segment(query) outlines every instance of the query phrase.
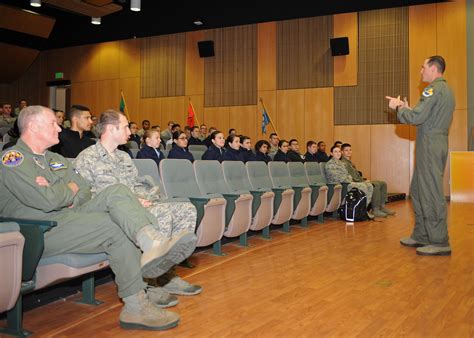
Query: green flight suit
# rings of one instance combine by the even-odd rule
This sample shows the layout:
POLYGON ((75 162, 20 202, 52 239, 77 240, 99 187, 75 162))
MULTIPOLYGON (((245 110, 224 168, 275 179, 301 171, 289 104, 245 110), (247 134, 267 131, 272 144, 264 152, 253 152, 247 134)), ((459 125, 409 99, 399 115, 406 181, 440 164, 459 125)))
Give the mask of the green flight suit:
POLYGON ((73 168, 71 163, 61 155, 48 151, 43 155, 34 154, 28 146, 20 139, 16 146, 2 153, 2 169, 0 179, 0 211, 3 216, 21 218, 44 219, 56 221, 58 226, 45 233, 45 244, 44 257, 65 253, 96 253, 105 252, 108 256, 111 267, 115 275, 120 297, 123 298, 135 294, 146 287, 142 277, 140 265, 141 252, 135 244, 137 232, 144 226, 156 222, 156 218, 143 207, 131 191, 126 186, 119 184, 108 187, 91 199, 89 185, 73 168), (39 186, 35 181, 38 176, 46 178, 50 186, 39 186), (68 182, 75 182, 79 187, 79 191, 75 196, 68 186, 68 182))
POLYGON ((415 168, 411 184, 410 191, 415 214, 415 226, 411 237, 418 242, 438 246, 449 246, 447 223, 447 210, 443 187, 443 178, 448 152, 448 131, 451 124, 455 105, 454 96, 445 79, 441 77, 434 80, 424 91, 417 105, 413 109, 405 108, 399 110, 397 116, 401 123, 416 125, 417 129, 415 156, 415 168))

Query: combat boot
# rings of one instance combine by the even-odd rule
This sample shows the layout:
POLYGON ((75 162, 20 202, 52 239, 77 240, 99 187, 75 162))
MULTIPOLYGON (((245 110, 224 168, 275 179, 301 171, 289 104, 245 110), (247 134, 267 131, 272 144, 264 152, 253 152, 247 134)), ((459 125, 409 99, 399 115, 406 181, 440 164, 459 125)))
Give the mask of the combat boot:
POLYGON ((373 208, 373 215, 376 217, 382 217, 386 218, 388 215, 388 214, 382 211, 378 208, 373 208))
POLYGON ((155 278, 163 274, 176 264, 178 264, 193 253, 198 239, 194 233, 183 233, 175 236, 171 239, 163 239, 163 235, 156 229, 151 224, 142 228, 137 235, 137 241, 143 252, 141 260, 141 268, 143 277, 148 278, 155 278))
POLYGON ((417 255, 430 256, 450 256, 451 254, 451 249, 449 245, 447 246, 438 246, 429 245, 421 247, 420 247, 416 249, 416 251, 417 255))
POLYGON ((387 214, 392 216, 396 214, 396 212, 392 210, 387 208, 384 206, 383 206, 379 209, 383 212, 387 214))
POLYGON ((408 247, 412 247, 414 248, 426 246, 428 244, 425 244, 421 243, 410 237, 405 237, 400 239, 400 244, 401 244, 408 247))
POLYGON ((171 294, 178 295, 188 296, 200 294, 202 291, 202 287, 198 285, 194 285, 189 283, 182 279, 178 275, 171 278, 167 278, 167 274, 160 276, 159 280, 162 284, 164 290, 171 294))
POLYGON ((147 296, 144 290, 142 290, 135 296, 139 297, 134 305, 128 307, 126 303, 120 315, 119 323, 122 328, 127 329, 160 330, 166 330, 177 326, 180 320, 179 314, 158 308, 151 303, 147 298, 147 296))
POLYGON ((178 304, 179 302, 178 298, 176 296, 172 295, 166 291, 161 287, 156 287, 148 286, 146 290, 149 301, 156 306, 160 307, 161 308, 166 308, 174 306, 178 304))

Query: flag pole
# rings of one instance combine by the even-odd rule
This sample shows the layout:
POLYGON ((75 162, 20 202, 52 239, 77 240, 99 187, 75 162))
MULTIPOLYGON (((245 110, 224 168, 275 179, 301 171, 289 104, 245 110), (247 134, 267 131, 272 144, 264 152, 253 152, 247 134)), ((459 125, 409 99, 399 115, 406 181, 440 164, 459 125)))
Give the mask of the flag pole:
POLYGON ((259 100, 261 103, 264 109, 267 113, 267 115, 269 119, 270 123, 276 134, 278 134, 277 130, 274 124, 273 123, 273 122, 267 109, 266 108, 266 107, 261 97, 260 96, 259 100))
POLYGON ((130 118, 128 110, 126 103, 125 98, 123 94, 123 90, 121 90, 121 98, 123 99, 124 103, 124 110, 128 120, 130 121, 130 118))
POLYGON ((200 124, 198 120, 196 110, 195 110, 190 97, 188 97, 189 101, 190 104, 192 109, 194 112, 194 117, 197 123, 197 126, 200 127, 200 124))

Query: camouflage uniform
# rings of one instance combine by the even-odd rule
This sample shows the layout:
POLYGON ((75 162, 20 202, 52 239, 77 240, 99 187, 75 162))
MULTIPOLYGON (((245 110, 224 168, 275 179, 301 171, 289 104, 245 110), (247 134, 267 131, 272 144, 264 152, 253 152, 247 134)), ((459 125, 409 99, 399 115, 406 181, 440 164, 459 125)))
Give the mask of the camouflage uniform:
POLYGON ((4 114, 0 114, 0 127, 11 127, 13 126, 16 119, 15 117, 11 116, 5 116, 4 114))
POLYGON ((120 183, 126 185, 137 197, 151 201, 152 203, 148 210, 157 218, 158 230, 164 236, 170 238, 177 234, 188 232, 194 233, 196 223, 197 213, 195 208, 190 202, 163 202, 158 186, 151 182, 145 177, 139 177, 137 168, 128 154, 117 149, 111 155, 99 141, 98 143, 82 151, 74 161, 75 168, 90 184, 93 195, 114 184, 120 183))
POLYGON ((343 161, 342 160, 338 160, 333 157, 326 163, 325 168, 325 173, 327 180, 329 184, 345 183, 349 183, 348 190, 350 190, 355 187, 359 189, 365 193, 367 197, 367 203, 368 205, 371 201, 373 193, 373 188, 372 184, 365 182, 354 182, 353 178, 349 173, 343 161))
POLYGON ((374 208, 384 207, 387 199, 387 186, 386 182, 382 181, 364 180, 361 176, 359 172, 351 161, 341 156, 341 160, 345 165, 347 170, 354 182, 364 182, 373 184, 373 189, 372 204, 374 208))

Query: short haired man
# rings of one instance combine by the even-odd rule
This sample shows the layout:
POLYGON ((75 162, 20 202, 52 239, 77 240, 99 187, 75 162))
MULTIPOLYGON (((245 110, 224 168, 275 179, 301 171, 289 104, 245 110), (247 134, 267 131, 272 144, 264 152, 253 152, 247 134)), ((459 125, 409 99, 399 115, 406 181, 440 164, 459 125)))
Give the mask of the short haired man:
POLYGON ((172 140, 172 128, 175 123, 174 121, 169 121, 167 125, 167 128, 160 133, 161 141, 162 144, 166 144, 169 140, 172 140))
POLYGON ((141 144, 141 137, 137 134, 138 130, 138 127, 136 123, 134 122, 130 122, 129 125, 130 133, 129 139, 128 141, 136 143, 139 148, 141 144))
POLYGON ((352 162, 351 160, 352 156, 352 149, 350 144, 346 143, 341 145, 342 155, 341 160, 345 165, 348 172, 351 176, 354 182, 364 182, 371 183, 374 187, 373 191, 372 200, 373 215, 377 217, 386 217, 389 215, 395 215, 395 212, 389 209, 385 206, 387 199, 387 185, 385 181, 364 180, 360 173, 352 162))
POLYGON ((328 162, 330 158, 329 157, 326 152, 326 145, 324 141, 319 141, 317 145, 318 150, 317 148, 316 158, 317 162, 328 162))
POLYGON ((287 153, 288 159, 289 157, 290 162, 304 162, 304 158, 299 151, 299 145, 298 140, 294 139, 291 139, 289 142, 289 149, 287 153))
POLYGON ((421 80, 429 84, 424 90, 418 104, 413 108, 409 107, 407 100, 402 101, 398 98, 386 97, 389 101, 389 107, 396 110, 400 123, 416 125, 417 129, 416 144, 415 168, 410 188, 410 194, 412 199, 415 216, 415 227, 410 237, 401 238, 400 243, 405 246, 417 248, 417 255, 451 255, 451 248, 449 243, 446 202, 443 189, 443 177, 448 154, 448 134, 455 108, 455 98, 452 91, 443 76, 446 66, 446 62, 442 56, 436 55, 425 59, 420 72, 421 80))
POLYGON ((28 106, 27 101, 26 99, 20 99, 19 102, 19 106, 15 108, 14 114, 12 114, 16 117, 18 117, 22 109, 28 106))
POLYGON ((125 328, 159 330, 175 327, 179 321, 178 315, 155 306, 156 298, 152 289, 148 289, 142 277, 155 278, 159 276, 190 253, 186 248, 189 243, 196 243, 196 236, 184 235, 172 241, 159 235, 157 219, 143 207, 131 191, 123 185, 113 185, 98 193, 91 200, 91 192, 88 184, 75 170, 70 162, 59 154, 49 152, 48 148, 59 142, 58 135, 60 129, 56 122, 56 118, 52 110, 41 106, 29 106, 20 113, 18 125, 22 136, 16 145, 5 152, 2 157, 0 184, 0 211, 3 216, 17 218, 45 219, 57 222, 57 226, 46 233, 43 258, 65 253, 91 253, 106 252, 118 287, 118 294, 125 304, 120 315, 120 325, 125 328))
POLYGON ((144 133, 148 130, 149 130, 151 125, 150 121, 145 119, 145 120, 142 121, 142 127, 139 131, 138 129, 137 135, 139 135, 139 137, 143 137, 144 133))
POLYGON ((209 133, 206 139, 204 140, 204 144, 209 148, 213 145, 212 138, 212 134, 218 130, 214 127, 210 127, 209 129, 209 133))
POLYGON ((307 152, 305 153, 304 158, 306 162, 318 162, 316 157, 317 151, 318 150, 317 143, 313 141, 308 141, 306 145, 307 152))
POLYGON ((201 124, 200 129, 199 127, 200 135, 199 139, 202 141, 203 141, 207 138, 208 134, 208 129, 206 125, 205 124, 201 124))
MULTIPOLYGON (((195 207, 189 202, 169 202, 163 201, 158 186, 144 178, 138 176, 138 171, 132 159, 125 153, 117 149, 118 146, 126 143, 130 135, 129 125, 126 117, 122 113, 112 110, 107 110, 101 114, 97 129, 101 139, 94 145, 81 152, 74 162, 76 170, 89 182, 93 195, 115 184, 122 184, 128 187, 137 197, 144 207, 148 209, 155 217, 159 226, 158 230, 162 237, 171 240, 175 237, 184 234, 194 234, 197 215, 195 207)), ((174 294, 188 295, 199 294, 201 290, 200 286, 191 285, 176 276, 174 270, 167 274, 168 280, 163 289, 174 294)), ((174 299, 167 302, 177 301, 174 299)), ((169 295, 165 295, 168 300, 169 295)))
POLYGON ((0 127, 12 127, 16 119, 12 114, 12 107, 10 103, 4 103, 2 106, 2 112, 0 115, 0 127))
POLYGON ((200 128, 197 126, 195 126, 191 128, 191 135, 188 141, 188 145, 204 145, 203 141, 200 138, 200 128))
POLYGON ((88 107, 77 105, 73 105, 69 112, 69 118, 71 122, 71 127, 68 129, 64 129, 60 132, 59 137, 60 141, 58 145, 50 150, 58 153, 67 158, 74 158, 83 150, 95 143, 87 132, 91 131, 92 122, 90 110, 88 107))
POLYGON ((279 136, 275 133, 271 133, 269 137, 269 141, 270 145, 269 153, 275 153, 277 152, 279 148, 278 149, 279 141, 280 141, 279 136))

